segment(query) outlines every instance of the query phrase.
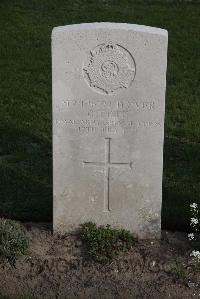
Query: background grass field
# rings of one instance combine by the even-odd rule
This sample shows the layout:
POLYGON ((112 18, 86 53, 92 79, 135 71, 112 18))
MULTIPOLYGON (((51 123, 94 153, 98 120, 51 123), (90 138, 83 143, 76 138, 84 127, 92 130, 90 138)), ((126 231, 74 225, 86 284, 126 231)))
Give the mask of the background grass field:
POLYGON ((162 228, 174 230, 187 230, 189 225, 189 202, 200 202, 200 97, 199 78, 200 62, 200 2, 172 1, 94 0, 0 0, 0 7, 0 141, 0 216, 8 217, 25 221, 52 221, 52 163, 51 110, 51 61, 50 38, 52 27, 75 23, 103 21, 135 23, 164 28, 169 31, 169 40, 166 106, 164 159, 163 193, 162 228))

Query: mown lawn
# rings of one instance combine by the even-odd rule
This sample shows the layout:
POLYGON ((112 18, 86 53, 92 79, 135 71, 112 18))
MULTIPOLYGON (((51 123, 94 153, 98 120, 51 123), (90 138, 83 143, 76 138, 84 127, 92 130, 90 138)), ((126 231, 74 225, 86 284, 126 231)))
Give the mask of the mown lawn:
POLYGON ((164 165, 162 227, 168 229, 188 230, 189 221, 189 203, 194 202, 200 203, 200 92, 199 84, 200 61, 199 57, 200 41, 200 1, 175 1, 97 0, 0 0, 0 7, 0 152, 0 215, 25 221, 52 221, 52 176, 51 101, 51 63, 50 40, 51 31, 54 26, 85 22, 104 21, 136 23, 164 28, 169 31, 169 40, 165 132, 164 165))

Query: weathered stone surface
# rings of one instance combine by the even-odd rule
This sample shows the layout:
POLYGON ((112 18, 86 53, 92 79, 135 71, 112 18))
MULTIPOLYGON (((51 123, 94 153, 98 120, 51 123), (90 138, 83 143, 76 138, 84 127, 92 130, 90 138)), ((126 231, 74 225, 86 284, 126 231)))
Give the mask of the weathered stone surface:
POLYGON ((162 192, 162 177, 165 97, 167 54, 167 30, 137 25, 108 23, 94 23, 72 25, 54 28, 52 35, 53 91, 53 157, 54 169, 53 173, 54 189, 54 231, 61 233, 70 232, 86 221, 93 221, 99 224, 110 224, 115 227, 126 228, 141 238, 160 238, 160 231, 162 192))

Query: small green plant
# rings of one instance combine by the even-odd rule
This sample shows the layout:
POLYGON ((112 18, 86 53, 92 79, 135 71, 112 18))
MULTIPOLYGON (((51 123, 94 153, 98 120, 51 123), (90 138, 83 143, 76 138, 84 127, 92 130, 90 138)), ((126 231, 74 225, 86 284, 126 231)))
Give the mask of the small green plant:
POLYGON ((0 218, 0 259, 2 260, 6 260, 12 264, 14 264, 17 257, 26 254, 29 242, 27 237, 24 231, 20 225, 16 222, 8 219, 0 218))
POLYGON ((187 272, 185 268, 182 264, 178 263, 176 263, 174 269, 176 274, 179 280, 180 279, 185 279, 187 275, 187 272))
POLYGON ((134 239, 130 232, 126 230, 117 230, 110 227, 110 225, 102 226, 97 227, 95 223, 87 222, 81 226, 81 236, 82 240, 86 243, 90 255, 96 260, 101 263, 105 264, 117 255, 119 254, 119 252, 125 249, 130 249, 134 243, 134 239))

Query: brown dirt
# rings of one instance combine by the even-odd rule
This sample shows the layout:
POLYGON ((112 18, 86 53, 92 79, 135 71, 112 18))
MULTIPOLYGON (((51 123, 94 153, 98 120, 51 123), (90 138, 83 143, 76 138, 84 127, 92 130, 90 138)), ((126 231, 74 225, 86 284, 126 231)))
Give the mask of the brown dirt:
POLYGON ((200 298, 200 273, 194 272, 194 266, 189 255, 191 249, 187 241, 187 236, 182 233, 177 233, 163 232, 163 236, 161 241, 140 241, 129 251, 121 253, 110 265, 103 266, 91 260, 86 254, 78 237, 74 235, 69 235, 62 238, 57 236, 52 237, 51 227, 47 224, 34 224, 30 223, 25 225, 31 239, 31 243, 29 255, 21 258, 16 261, 15 268, 7 263, 0 264, 0 294, 16 298, 21 295, 27 295, 36 298, 135 298, 140 299, 150 298, 154 299, 171 298, 200 298), (187 272, 186 278, 178 278, 174 266, 176 262, 179 264, 183 264, 187 272))

